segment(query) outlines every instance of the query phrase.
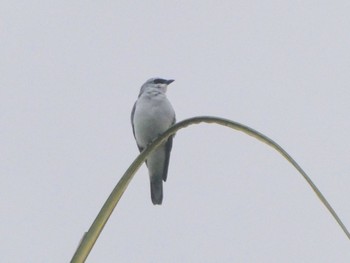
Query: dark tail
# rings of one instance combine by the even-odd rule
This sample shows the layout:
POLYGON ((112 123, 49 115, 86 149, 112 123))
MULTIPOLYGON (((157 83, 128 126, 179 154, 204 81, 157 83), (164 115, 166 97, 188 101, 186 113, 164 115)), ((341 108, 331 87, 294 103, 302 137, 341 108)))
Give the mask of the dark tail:
POLYGON ((160 205, 162 204, 163 196, 163 183, 161 177, 160 180, 151 180, 150 187, 151 185, 151 195, 152 203, 155 205, 160 205))

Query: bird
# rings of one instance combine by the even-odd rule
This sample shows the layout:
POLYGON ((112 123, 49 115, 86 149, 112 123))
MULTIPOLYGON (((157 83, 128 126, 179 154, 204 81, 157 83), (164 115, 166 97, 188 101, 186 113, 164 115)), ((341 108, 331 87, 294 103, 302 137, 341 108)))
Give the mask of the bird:
MULTIPOLYGON (((173 79, 151 78, 142 85, 137 99, 132 109, 131 116, 131 121, 133 133, 139 150, 141 152, 153 141, 170 127, 175 124, 176 120, 175 112, 171 104, 166 95, 168 85, 175 81, 173 79)), ((145 162, 148 170, 150 181, 151 200, 154 205, 161 205, 163 200, 163 181, 165 182, 167 178, 169 162, 173 141, 173 135, 172 135, 148 156, 145 162)))

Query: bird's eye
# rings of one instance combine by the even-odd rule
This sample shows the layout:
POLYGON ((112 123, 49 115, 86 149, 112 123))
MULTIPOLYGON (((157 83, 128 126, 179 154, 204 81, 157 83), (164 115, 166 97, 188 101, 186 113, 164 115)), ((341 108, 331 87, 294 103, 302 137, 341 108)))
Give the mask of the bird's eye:
POLYGON ((153 81, 155 85, 156 84, 164 84, 165 82, 165 80, 163 79, 158 79, 160 78, 156 79, 153 81))

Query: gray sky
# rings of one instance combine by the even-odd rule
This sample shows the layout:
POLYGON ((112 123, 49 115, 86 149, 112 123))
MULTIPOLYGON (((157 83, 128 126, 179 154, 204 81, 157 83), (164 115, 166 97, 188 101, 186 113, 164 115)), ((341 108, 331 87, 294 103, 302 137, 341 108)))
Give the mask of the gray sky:
MULTIPOLYGON (((199 115, 215 115, 241 122, 258 130, 276 141, 294 157, 319 187, 346 225, 350 227, 349 121, 350 81, 350 5, 348 1, 166 1, 37 1, 2 1, 0 5, 0 110, 1 206, 0 237, 2 262, 69 262, 83 233, 87 230, 116 183, 138 153, 130 125, 130 112, 141 86, 147 78, 158 76, 177 80, 169 87, 168 96, 176 111, 178 120, 199 115)), ((162 207, 156 207, 151 204, 147 171, 144 166, 138 172, 110 219, 86 262, 350 262, 349 241, 304 180, 277 152, 248 136, 218 126, 198 125, 179 132, 175 138, 162 207)))

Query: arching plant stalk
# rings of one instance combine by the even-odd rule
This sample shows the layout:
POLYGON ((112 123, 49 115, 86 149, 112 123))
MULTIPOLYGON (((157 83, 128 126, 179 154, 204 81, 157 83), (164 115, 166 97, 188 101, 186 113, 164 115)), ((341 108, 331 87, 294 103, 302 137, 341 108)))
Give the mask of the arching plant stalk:
POLYGON ((114 209, 136 172, 144 162, 149 154, 166 140, 170 135, 174 134, 179 130, 184 128, 190 125, 202 123, 213 123, 228 127, 245 133, 263 142, 276 150, 288 161, 295 167, 304 178, 321 201, 332 215, 349 239, 350 239, 350 234, 346 227, 323 195, 309 177, 297 163, 284 149, 271 139, 259 132, 247 126, 230 120, 216 117, 206 116, 200 116, 187 119, 177 123, 161 135, 155 140, 142 152, 139 155, 126 171, 108 198, 89 230, 84 236, 71 261, 71 263, 81 263, 85 261, 89 253, 114 209))

